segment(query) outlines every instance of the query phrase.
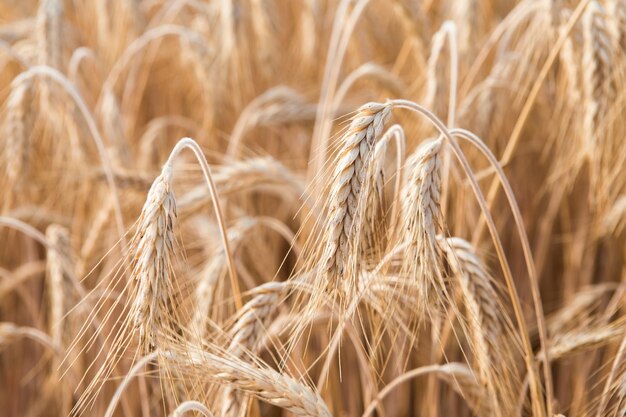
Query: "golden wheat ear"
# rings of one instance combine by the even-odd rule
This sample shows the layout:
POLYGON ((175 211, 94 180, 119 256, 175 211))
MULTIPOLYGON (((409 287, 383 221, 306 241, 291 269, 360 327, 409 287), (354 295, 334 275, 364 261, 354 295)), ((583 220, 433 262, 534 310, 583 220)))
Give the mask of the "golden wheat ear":
POLYGON ((326 221, 326 231, 324 241, 324 250, 322 260, 323 270, 327 273, 329 286, 338 288, 337 280, 340 280, 349 268, 348 264, 355 249, 351 247, 354 243, 352 238, 357 237, 363 220, 360 211, 364 204, 361 197, 368 168, 371 163, 377 139, 381 136, 385 121, 389 116, 391 108, 388 104, 370 103, 363 106, 358 110, 347 131, 341 139, 342 147, 337 157, 337 164, 332 176, 329 198, 328 217, 326 221))
POLYGON ((138 225, 133 244, 135 248, 134 265, 130 278, 138 285, 136 297, 131 310, 134 325, 139 334, 140 348, 143 352, 148 352, 157 347, 157 333, 160 329, 172 327, 169 300, 173 281, 172 256, 174 252, 174 225, 176 218, 176 204, 171 183, 172 167, 167 166, 154 182, 150 190, 138 221, 138 225))
POLYGON ((438 247, 436 238, 437 234, 443 230, 443 218, 440 207, 441 173, 441 154, 443 139, 425 141, 407 160, 407 165, 410 170, 406 183, 402 191, 402 218, 400 226, 404 232, 407 246, 407 255, 403 263, 403 270, 409 279, 418 280, 419 298, 417 304, 421 312, 425 312, 428 305, 440 305, 447 297, 441 253, 438 247))

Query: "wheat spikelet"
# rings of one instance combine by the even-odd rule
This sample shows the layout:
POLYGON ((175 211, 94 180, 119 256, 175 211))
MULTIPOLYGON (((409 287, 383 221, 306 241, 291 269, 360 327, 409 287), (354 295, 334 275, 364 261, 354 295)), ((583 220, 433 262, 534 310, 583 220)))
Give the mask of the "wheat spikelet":
POLYGON ((130 158, 126 150, 126 142, 124 130, 124 120, 117 99, 112 91, 105 91, 103 96, 100 110, 103 128, 105 134, 114 151, 114 160, 119 162, 123 165, 128 165, 130 158))
MULTIPOLYGON (((37 60, 40 65, 48 66, 60 70, 62 65, 62 35, 61 30, 62 26, 63 4, 62 0, 42 0, 37 13, 35 33, 37 60)), ((53 86, 49 81, 46 80, 41 83, 41 108, 45 114, 52 110, 50 103, 51 90, 53 86)))
POLYGON ((149 192, 138 221, 138 225, 133 239, 134 257, 131 278, 137 285, 137 293, 131 310, 134 326, 139 331, 140 347, 147 352, 157 345, 156 339, 160 328, 168 328, 171 317, 168 302, 170 295, 168 289, 172 284, 173 275, 172 266, 172 256, 174 249, 174 223, 176 219, 176 203, 171 187, 171 166, 166 165, 161 173, 155 180, 149 192))
POLYGON ((355 228, 360 226, 361 219, 357 218, 359 209, 363 204, 360 198, 366 174, 372 158, 372 154, 376 141, 381 135, 384 124, 390 113, 391 109, 390 105, 377 103, 368 103, 360 108, 347 131, 342 138, 343 146, 338 155, 336 168, 332 176, 329 200, 329 210, 323 260, 323 267, 326 272, 334 277, 342 276, 346 269, 346 262, 350 255, 350 248, 356 235, 355 228))
MULTIPOLYGON (((499 392, 501 397, 506 394, 508 386, 504 380, 504 372, 498 372, 506 367, 507 360, 505 343, 502 337, 504 333, 501 318, 501 309, 498 303, 498 295, 493 287, 491 279, 485 267, 470 243, 460 238, 444 238, 438 235, 438 241, 442 250, 445 254, 447 263, 458 277, 463 299, 469 314, 469 335, 477 364, 481 381, 488 389, 491 394, 492 409, 497 411, 498 407, 496 400, 499 392)), ((508 405, 502 402, 500 406, 504 408, 508 405)))
POLYGON ((56 345, 62 346, 62 334, 59 329, 65 313, 65 297, 70 271, 71 254, 70 239, 68 230, 60 226, 52 224, 46 229, 46 236, 53 247, 48 253, 46 268, 47 276, 47 288, 50 298, 50 332, 51 338, 56 345))
POLYGON ((62 55, 61 26, 61 22, 63 11, 63 2, 59 0, 42 0, 37 14, 36 29, 36 35, 39 54, 39 64, 49 66, 57 69, 61 69, 62 55))
POLYGON ((443 228, 443 221, 440 209, 440 196, 441 180, 440 176, 441 162, 441 152, 443 139, 439 139, 425 142, 408 158, 407 163, 411 170, 410 176, 402 191, 402 227, 408 247, 404 269, 422 282, 419 286, 419 308, 423 308, 430 303, 432 288, 441 296, 445 291, 442 274, 442 264, 436 237, 437 231, 443 228))
MULTIPOLYGON (((243 358, 243 353, 248 350, 254 351, 262 335, 262 332, 266 327, 275 310, 278 308, 280 299, 286 291, 286 284, 282 282, 269 282, 254 289, 254 296, 249 302, 245 304, 242 310, 237 313, 239 317, 231 331, 232 339, 227 352, 243 358)), ((222 416, 236 417, 240 415, 240 410, 245 404, 240 396, 226 388, 223 395, 222 410, 222 416)))
POLYGON ((583 86, 585 109, 583 124, 583 133, 588 145, 588 151, 591 155, 595 154, 597 143, 597 130, 599 122, 607 108, 607 101, 613 93, 609 84, 613 67, 614 54, 612 44, 612 37, 609 31, 608 19, 605 8, 597 1, 592 1, 588 7, 583 20, 584 33, 583 66, 583 86))
POLYGON ((261 400, 303 417, 332 417, 326 405, 319 395, 311 389, 292 378, 269 368, 250 365, 234 357, 226 355, 217 355, 188 346, 189 355, 184 358, 172 355, 168 358, 175 362, 179 362, 186 372, 195 371, 199 377, 221 383, 255 396, 261 400))
MULTIPOLYGON (((566 87, 565 93, 571 107, 579 106, 579 101, 581 96, 579 74, 579 64, 580 58, 576 53, 571 35, 568 36, 559 52, 559 68, 563 73, 565 79, 566 87)), ((558 34, 563 36, 567 28, 564 24, 558 25, 558 34)), ((559 19, 556 21, 565 20, 571 17, 564 11, 558 16, 565 15, 559 19)))
MULTIPOLYGON (((497 302, 498 296, 492 285, 491 279, 482 262, 476 254, 471 244, 463 239, 454 237, 445 239, 439 235, 438 240, 446 256, 446 260, 453 270, 459 277, 463 296, 471 315, 472 334, 476 336, 485 334, 484 341, 479 344, 491 343, 491 346, 485 346, 483 354, 487 358, 497 351, 498 347, 493 344, 502 332, 502 325, 500 317, 500 309, 497 302)), ((481 368, 482 372, 487 371, 489 360, 481 368)))
POLYGON ((549 357, 553 359, 558 359, 576 353, 600 347, 617 339, 623 336, 624 326, 607 325, 592 329, 588 328, 578 329, 564 333, 559 334, 553 337, 550 344, 548 352, 549 357))
POLYGON ((613 17, 615 24, 615 34, 617 38, 617 44, 620 48, 622 52, 626 52, 626 0, 612 0, 610 4, 611 4, 611 14, 613 17))
POLYGON ((3 155, 3 164, 8 180, 17 187, 27 179, 27 173, 29 165, 30 147, 30 137, 33 119, 29 106, 31 105, 31 91, 32 83, 29 81, 15 85, 12 89, 6 103, 5 135, 3 155))
POLYGON ((366 196, 363 218, 363 233, 361 245, 362 256, 365 262, 375 261, 379 259, 386 243, 385 220, 385 196, 384 191, 385 177, 383 168, 385 155, 388 142, 385 134, 378 143, 375 148, 373 160, 368 171, 367 190, 365 190, 366 196))

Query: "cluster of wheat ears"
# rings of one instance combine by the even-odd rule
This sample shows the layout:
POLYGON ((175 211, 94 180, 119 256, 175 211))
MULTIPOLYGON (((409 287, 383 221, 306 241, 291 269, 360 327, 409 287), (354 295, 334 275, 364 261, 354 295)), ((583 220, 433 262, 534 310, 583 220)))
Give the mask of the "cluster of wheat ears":
POLYGON ((311 417, 490 416, 625 416, 626 408, 626 0, 0 0, 0 416, 181 416, 250 417, 291 415, 311 417))

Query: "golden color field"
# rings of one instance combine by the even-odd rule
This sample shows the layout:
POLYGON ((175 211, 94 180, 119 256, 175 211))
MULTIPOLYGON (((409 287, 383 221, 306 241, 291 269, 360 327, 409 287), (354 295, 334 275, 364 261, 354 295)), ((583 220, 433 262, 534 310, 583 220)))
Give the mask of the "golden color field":
POLYGON ((0 0, 0 416, 241 417, 419 417, 626 416, 626 0, 0 0))

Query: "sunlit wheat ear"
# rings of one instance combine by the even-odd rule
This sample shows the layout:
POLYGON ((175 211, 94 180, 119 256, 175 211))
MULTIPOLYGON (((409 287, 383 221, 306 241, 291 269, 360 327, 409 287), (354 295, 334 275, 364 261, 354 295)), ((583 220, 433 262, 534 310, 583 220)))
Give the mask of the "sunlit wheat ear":
MULTIPOLYGON (((486 340, 494 343, 497 337, 501 334, 502 328, 498 303, 498 297, 486 268, 475 252, 471 244, 462 238, 445 238, 438 236, 439 243, 446 256, 446 261, 453 271, 459 278, 464 299, 471 314, 471 319, 476 322, 473 326, 478 333, 487 332, 486 340)), ((497 350, 497 346, 488 346, 488 350, 497 350)))
MULTIPOLYGON (((280 304, 281 299, 287 291, 287 284, 280 282, 270 282, 255 288, 252 299, 238 313, 238 319, 230 332, 232 337, 228 352, 240 358, 245 359, 244 352, 249 351, 254 352, 263 333, 280 304)), ((245 399, 239 394, 227 388, 223 393, 222 416, 227 417, 236 417, 240 415, 241 410, 245 405, 245 399)))
POLYGON ((171 187, 172 166, 167 164, 160 175, 156 178, 149 192, 138 221, 137 229, 133 239, 132 248, 134 255, 131 279, 137 284, 137 291, 130 311, 135 329, 139 332, 140 348, 146 352, 153 350, 157 345, 157 335, 161 330, 170 328, 172 317, 170 301, 173 276, 172 266, 175 240, 174 233, 174 224, 176 220, 176 203, 171 187))
POLYGON ((329 207, 325 235, 325 246, 323 256, 323 267, 329 277, 329 285, 337 284, 336 280, 344 274, 350 255, 355 249, 351 247, 354 243, 354 237, 361 231, 355 230, 361 226, 362 220, 359 216, 359 210, 363 203, 360 199, 364 181, 371 161, 376 141, 382 133, 385 122, 389 116, 392 107, 388 104, 374 103, 368 103, 361 107, 353 119, 348 129, 341 139, 342 146, 337 158, 337 165, 332 175, 329 198, 329 207))
MULTIPOLYGON (((74 335, 74 331, 81 327, 67 314, 79 301, 79 296, 84 294, 80 293, 76 294, 74 285, 78 285, 76 279, 70 241, 70 234, 67 229, 53 223, 46 230, 46 236, 52 246, 47 251, 46 274, 46 289, 49 303, 48 332, 53 344, 64 350, 71 345, 71 339, 74 335)), ((72 398, 71 388, 62 385, 62 374, 60 370, 61 359, 55 356, 51 362, 50 379, 51 384, 61 384, 58 389, 59 413, 63 415, 68 415, 71 408, 72 398)))
MULTIPOLYGON (((496 410, 497 399, 496 394, 501 388, 506 387, 505 380, 493 380, 498 369, 503 369, 507 364, 502 362, 506 360, 504 341, 503 325, 501 319, 502 310, 498 304, 498 295, 493 287, 491 278, 482 262, 475 252, 471 244, 463 239, 459 238, 445 238, 438 236, 438 241, 447 263, 458 278, 462 297, 468 312, 469 336, 477 365, 481 383, 485 385, 493 397, 492 409, 496 410)), ((496 375, 502 379, 504 375, 496 375)))
POLYGON ((50 309, 49 321, 50 325, 50 335, 54 343, 59 346, 62 346, 62 338, 61 325, 66 309, 67 304, 65 300, 67 293, 66 289, 68 285, 69 274, 72 274, 70 239, 68 230, 60 226, 52 224, 46 229, 46 236, 53 246, 48 252, 46 268, 47 280, 47 290, 49 295, 50 309))
POLYGON ((404 272, 409 274, 412 279, 416 279, 421 283, 418 287, 419 296, 418 309, 423 309, 432 302, 432 290, 438 295, 440 300, 445 292, 445 284, 443 280, 443 269, 442 260, 436 237, 437 233, 444 229, 443 218, 440 207, 440 199, 441 179, 440 175, 443 138, 425 142, 407 159, 408 179, 402 191, 402 212, 401 226, 407 246, 407 254, 403 267, 404 272))
POLYGON ((172 363, 180 367, 183 372, 202 381, 218 383, 254 396, 263 401, 284 409, 298 416, 305 417, 331 417, 331 413, 319 394, 312 389, 289 376, 278 372, 261 363, 249 364, 231 355, 225 354, 217 355, 189 346, 187 350, 189 354, 182 357, 165 354, 172 363))
POLYGON ((4 125, 4 147, 2 151, 2 162, 6 175, 7 180, 16 187, 23 183, 28 177, 29 163, 31 150, 30 147, 30 136, 34 119, 30 108, 32 101, 32 82, 30 81, 20 83, 14 86, 6 102, 6 113, 4 125))
POLYGON ((126 142, 124 130, 124 122, 117 99, 112 91, 104 91, 100 111, 100 117, 102 121, 102 128, 113 148, 113 153, 114 159, 119 164, 125 165, 129 162, 130 158, 125 151, 126 142))
POLYGON ((62 60, 61 23, 63 12, 63 1, 59 0, 42 0, 37 13, 36 24, 36 35, 39 58, 39 64, 52 67, 56 69, 61 69, 62 60))
POLYGON ((626 0, 611 0, 609 3, 609 13, 612 18, 614 29, 614 35, 616 38, 617 42, 616 42, 622 52, 626 52, 626 0))
POLYGON ((607 325, 590 328, 589 326, 558 334, 551 338, 548 354, 552 359, 557 359, 578 353, 598 348, 606 345, 624 336, 624 323, 618 324, 612 323, 607 325))
MULTIPOLYGON (((41 65, 48 66, 61 71, 62 61, 62 34, 63 0, 41 0, 37 14, 35 33, 37 46, 38 62, 41 65)), ((41 84, 40 94, 42 109, 48 111, 50 108, 51 88, 54 86, 45 79, 41 84)))
POLYGON ((598 1, 592 1, 589 5, 583 18, 583 33, 584 37, 583 52, 583 82, 584 104, 585 109, 583 123, 583 133, 589 155, 593 155, 597 152, 598 140, 598 126, 608 107, 607 101, 614 95, 610 85, 611 75, 613 70, 614 50, 612 43, 613 36, 611 35, 608 17, 604 8, 598 1))

